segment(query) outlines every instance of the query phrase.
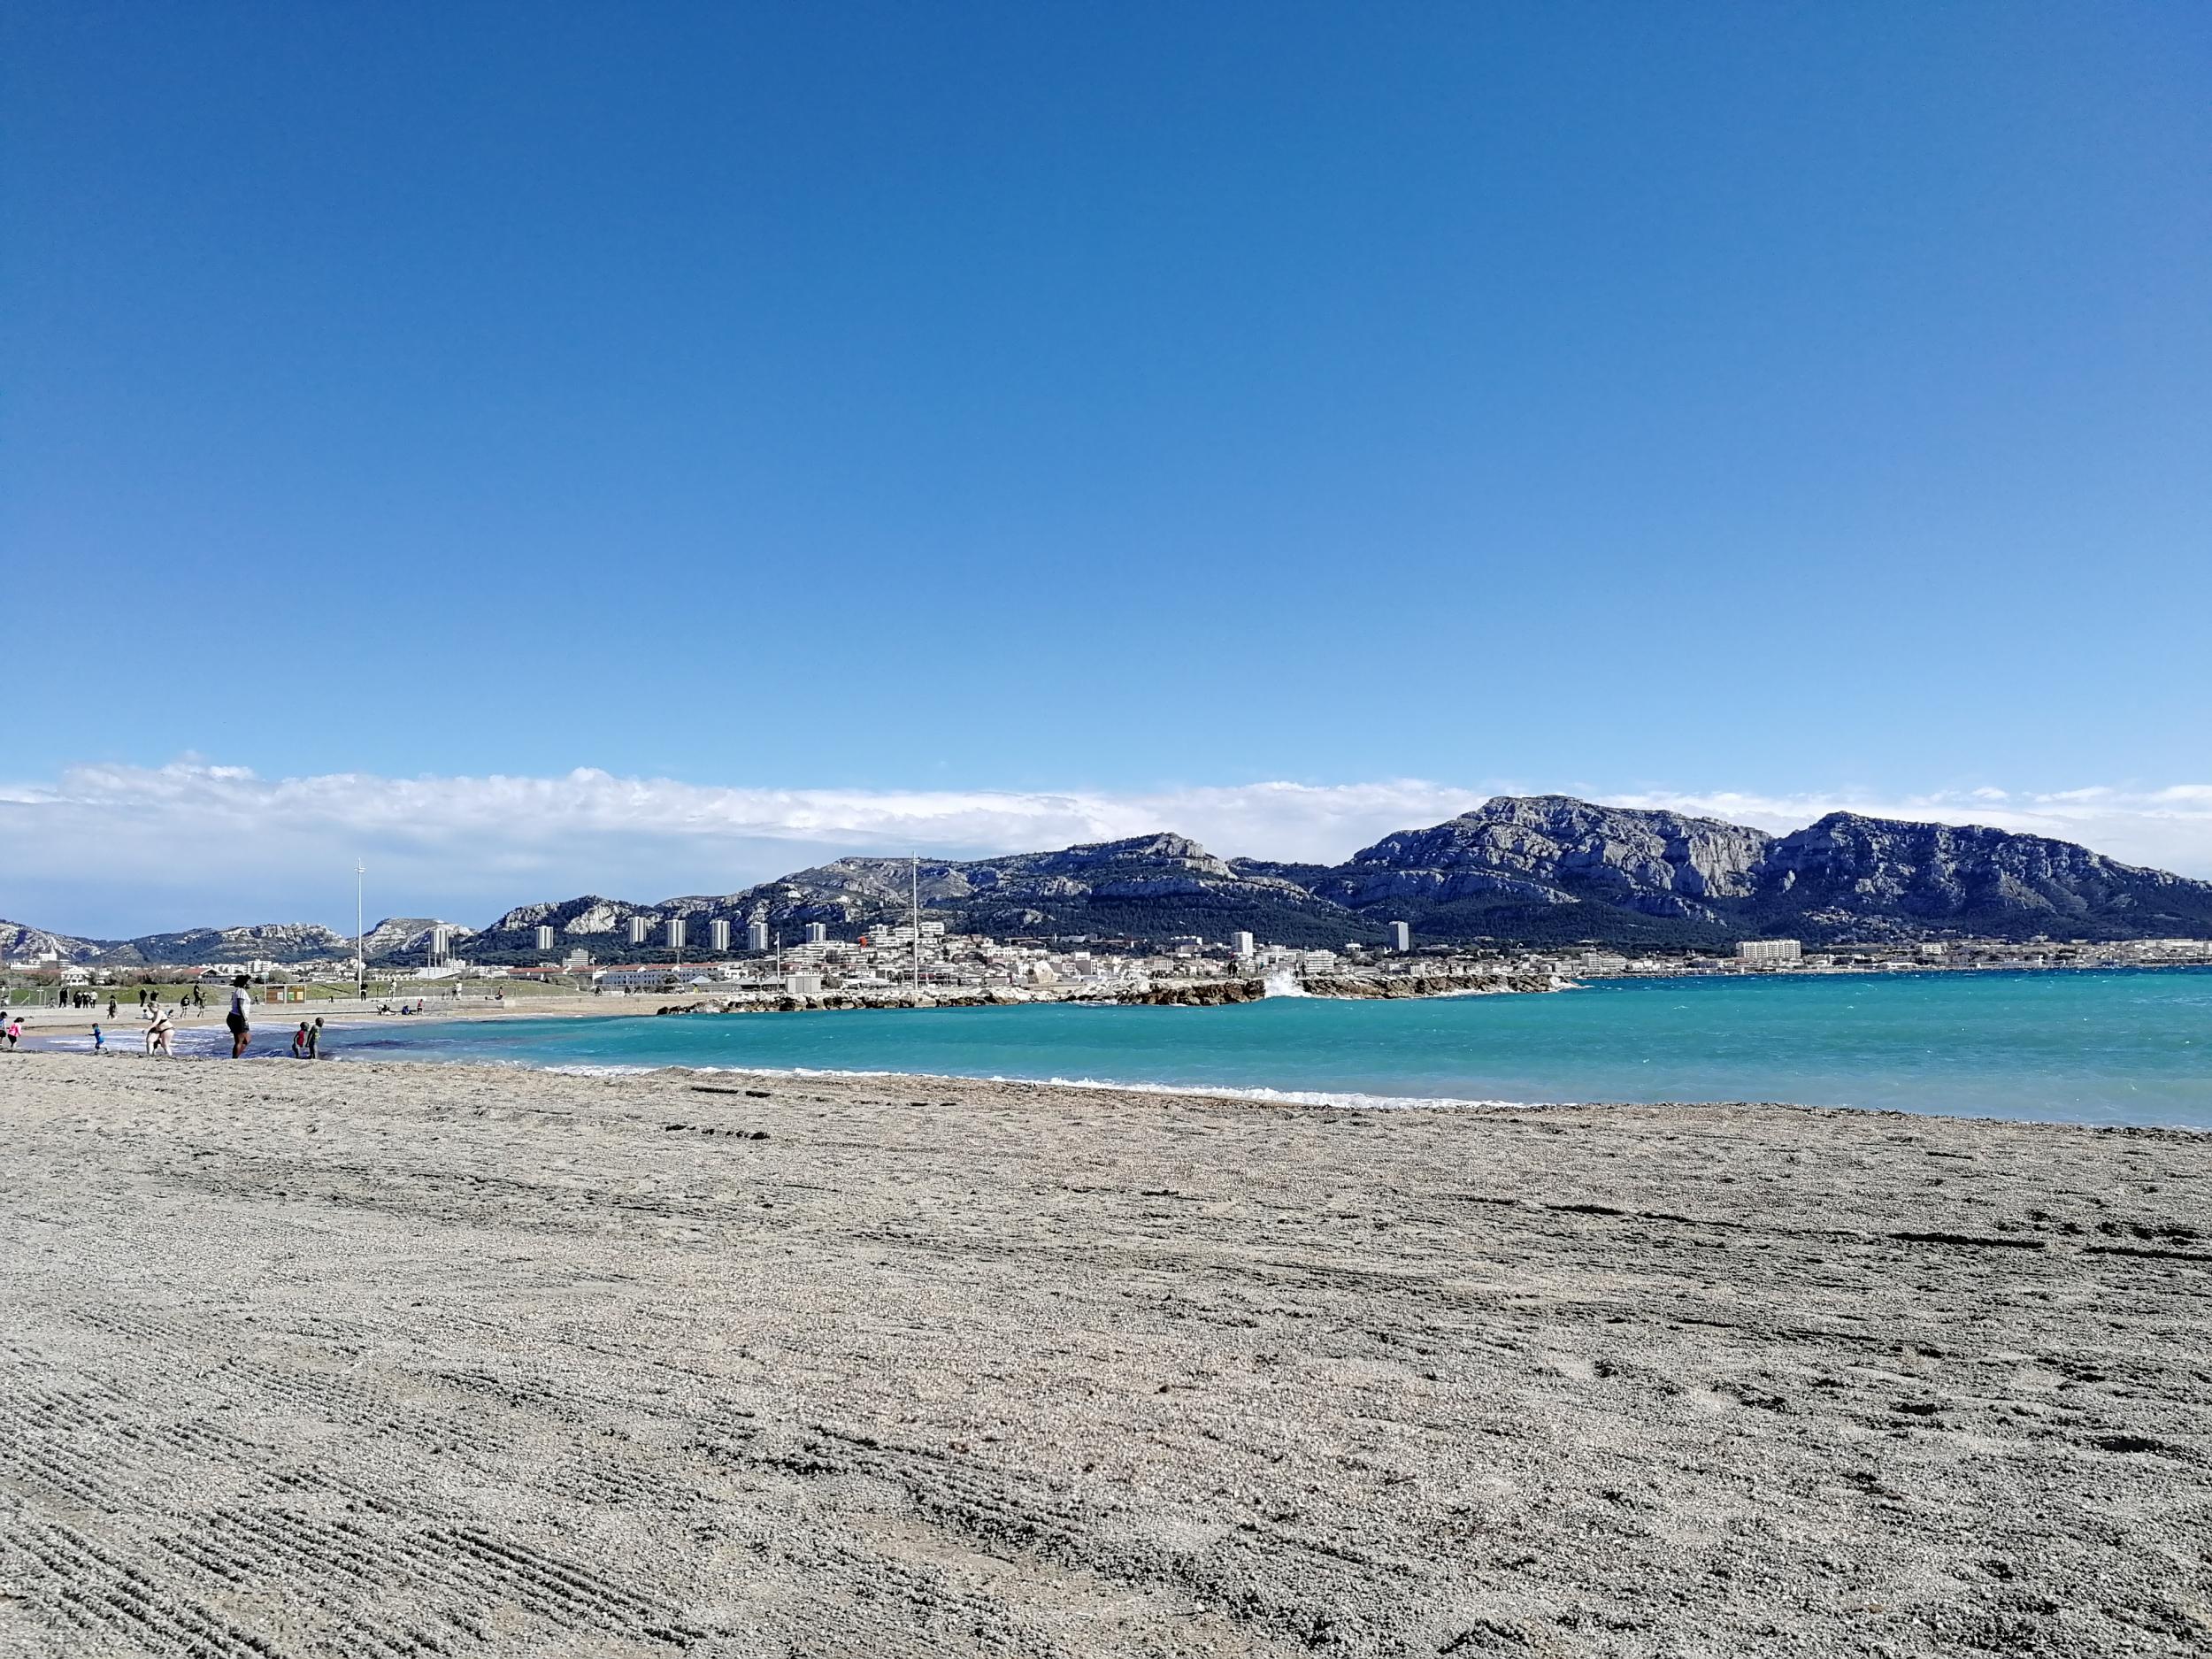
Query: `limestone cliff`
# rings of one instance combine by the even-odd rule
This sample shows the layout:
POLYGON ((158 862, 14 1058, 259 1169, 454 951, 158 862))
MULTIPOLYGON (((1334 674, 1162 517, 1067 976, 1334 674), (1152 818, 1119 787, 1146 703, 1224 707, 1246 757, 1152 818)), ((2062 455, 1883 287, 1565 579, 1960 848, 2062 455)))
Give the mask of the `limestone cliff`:
POLYGON ((1669 812, 1602 807, 1562 796, 1502 797, 1446 824, 1391 836, 1309 879, 1310 889, 1364 914, 1409 919, 1429 940, 1485 936, 1535 942, 1715 943, 1746 935, 1790 933, 1810 939, 1918 937, 1934 932, 2100 937, 2212 934, 2212 884, 2127 865, 2068 842, 1990 828, 1899 822, 1838 812, 1779 839, 1754 828, 1669 812))

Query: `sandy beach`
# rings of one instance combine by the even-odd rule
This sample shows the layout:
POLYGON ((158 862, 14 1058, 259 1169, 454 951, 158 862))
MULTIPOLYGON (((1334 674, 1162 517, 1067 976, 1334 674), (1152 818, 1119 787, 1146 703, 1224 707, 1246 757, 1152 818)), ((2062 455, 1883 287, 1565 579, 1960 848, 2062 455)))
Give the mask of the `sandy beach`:
POLYGON ((2052 1127, 1755 1106, 1367 1112, 936 1079, 565 1075, 396 1064, 186 1063, 12 1054, 0 1071, 0 1653, 314 1655, 2190 1654, 2212 1649, 2212 1141, 2186 1133, 2052 1127))
MULTIPOLYGON (((257 1002, 251 1018, 254 1054, 269 1055, 284 1051, 296 1025, 319 1017, 341 1028, 418 1025, 430 1021, 636 1017, 653 1013, 668 1000, 664 997, 538 995, 500 1001, 488 997, 425 999, 421 1016, 378 1011, 416 1000, 411 987, 408 996, 324 1000, 296 1003, 257 1002)), ((28 1005, 5 1010, 22 1019, 26 1041, 34 1044, 44 1038, 86 1035, 96 1023, 105 1031, 110 1045, 134 1051, 141 1048, 148 1022, 127 995, 118 1000, 116 1014, 109 1016, 105 998, 89 1010, 28 1005)), ((206 1007, 196 1009, 165 1000, 160 1006, 179 1029, 222 1026, 226 1017, 226 992, 210 987, 206 1007)))

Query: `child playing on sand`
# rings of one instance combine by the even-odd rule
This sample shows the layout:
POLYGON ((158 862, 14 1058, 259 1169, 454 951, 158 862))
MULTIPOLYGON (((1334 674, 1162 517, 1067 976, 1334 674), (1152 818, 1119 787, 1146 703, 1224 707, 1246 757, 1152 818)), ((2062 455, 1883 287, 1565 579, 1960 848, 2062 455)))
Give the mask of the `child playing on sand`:
POLYGON ((94 1045, 94 1052, 98 1055, 104 1052, 104 1037, 101 1025, 96 1022, 91 1028, 91 1034, 94 1045))
POLYGON ((307 1057, 311 1060, 319 1057, 319 1041, 322 1034, 324 1023, 322 1017, 317 1016, 307 1031, 307 1057))
POLYGON ((21 1035, 22 1023, 19 1015, 10 1018, 5 1027, 6 1046, 11 1050, 16 1049, 21 1035))
POLYGON ((308 1058, 308 1048, 310 1041, 310 1030, 306 1022, 303 1020, 295 1033, 291 1042, 292 1055, 296 1059, 308 1058))

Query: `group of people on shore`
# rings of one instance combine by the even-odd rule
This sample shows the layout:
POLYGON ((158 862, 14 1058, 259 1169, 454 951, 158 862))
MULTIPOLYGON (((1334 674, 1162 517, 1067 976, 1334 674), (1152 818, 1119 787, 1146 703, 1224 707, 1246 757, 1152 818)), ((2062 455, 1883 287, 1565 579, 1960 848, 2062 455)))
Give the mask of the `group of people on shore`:
MULTIPOLYGON (((254 1002, 249 977, 241 974, 233 982, 225 1023, 232 1040, 231 1058, 244 1057, 251 1038, 250 1014, 254 1002)), ((143 1033, 145 1054, 173 1056, 174 1018, 147 994, 141 992, 142 1017, 150 1019, 143 1033)), ((293 1057, 309 1059, 320 1058, 325 1020, 320 1017, 301 1021, 290 1042, 293 1057)), ((90 1029, 95 1054, 106 1053, 106 1035, 96 1021, 90 1029)), ((19 1018, 0 1034, 12 1048, 20 1033, 19 1018)), ((204 1008, 204 997, 196 989, 189 999, 180 998, 180 1008, 189 1002, 204 1008)), ((114 1019, 116 1003, 110 998, 109 1018, 114 1019)))
MULTIPOLYGON (((234 979, 230 1007, 225 1020, 233 1039, 232 1058, 242 1057, 246 1052, 250 1038, 250 1012, 253 1002, 248 976, 242 975, 234 979)), ((319 1015, 311 1021, 302 1019, 290 1042, 293 1057, 311 1060, 319 1058, 324 1021, 319 1015)))

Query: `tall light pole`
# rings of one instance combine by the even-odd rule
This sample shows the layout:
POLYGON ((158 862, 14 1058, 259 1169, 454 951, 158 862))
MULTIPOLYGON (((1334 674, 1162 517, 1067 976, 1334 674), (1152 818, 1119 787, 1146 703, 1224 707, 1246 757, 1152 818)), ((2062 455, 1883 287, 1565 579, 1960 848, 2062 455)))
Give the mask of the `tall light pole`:
POLYGON ((357 857, 357 985, 361 998, 365 1001, 365 864, 357 857))
POLYGON ((920 956, 919 933, 920 913, 918 903, 918 856, 910 860, 911 992, 914 1003, 918 1007, 920 956))

